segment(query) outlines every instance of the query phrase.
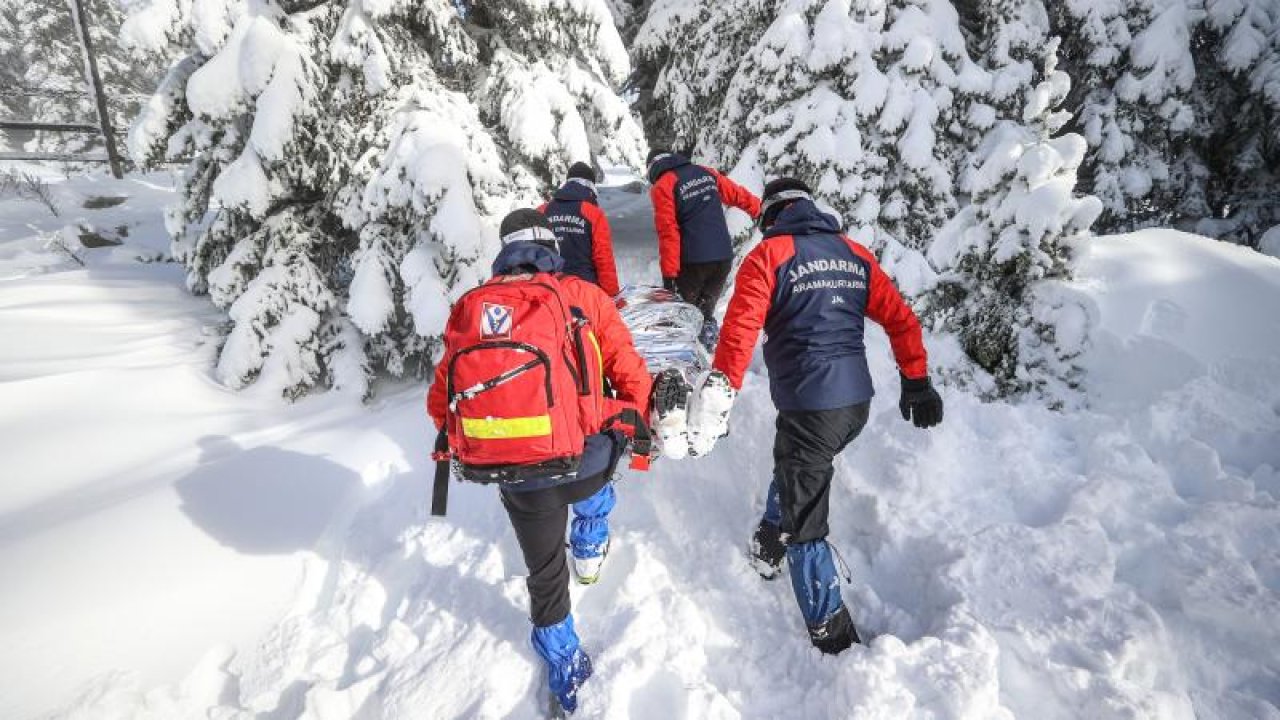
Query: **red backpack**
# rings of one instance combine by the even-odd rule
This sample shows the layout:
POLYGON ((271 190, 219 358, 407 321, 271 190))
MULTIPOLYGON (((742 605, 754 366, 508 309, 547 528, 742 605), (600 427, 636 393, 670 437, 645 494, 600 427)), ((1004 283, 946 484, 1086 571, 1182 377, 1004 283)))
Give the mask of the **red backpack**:
POLYGON ((465 479, 478 482, 517 482, 537 478, 570 477, 577 471, 586 435, 598 431, 600 418, 584 418, 588 408, 579 399, 591 393, 590 368, 584 366, 580 327, 573 310, 564 300, 559 281, 551 274, 539 273, 499 276, 463 295, 453 308, 445 334, 446 346, 451 350, 446 371, 448 406, 446 425, 450 451, 465 479))

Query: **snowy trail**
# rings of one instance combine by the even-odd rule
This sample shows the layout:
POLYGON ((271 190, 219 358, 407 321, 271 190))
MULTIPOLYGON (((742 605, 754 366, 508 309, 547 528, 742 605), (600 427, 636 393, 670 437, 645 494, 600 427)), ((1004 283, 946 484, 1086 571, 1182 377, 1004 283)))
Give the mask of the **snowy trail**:
MULTIPOLYGON (((854 577, 844 593, 869 644, 831 659, 808 647, 787 581, 762 582, 744 562, 745 540, 760 511, 771 465, 772 412, 761 365, 754 366, 734 414, 733 435, 710 457, 671 463, 620 480, 615 548, 600 584, 573 590, 580 631, 597 664, 580 715, 605 718, 933 717, 938 718, 1280 718, 1280 505, 1280 330, 1269 310, 1280 295, 1280 262, 1192 236, 1154 231, 1096 240, 1077 284, 1098 302, 1101 328, 1088 363, 1093 410, 1056 414, 1030 404, 984 403, 946 387, 947 419, 938 432, 919 432, 897 417, 895 372, 885 337, 872 331, 868 350, 879 394, 867 430, 839 460, 831 532, 854 577), (1187 274, 1226 279, 1243 332, 1207 331, 1222 283, 1161 283, 1187 274)), ((529 646, 522 562, 503 511, 490 489, 454 484, 448 519, 427 519, 429 439, 418 386, 389 391, 369 409, 334 396, 283 407, 269 399, 227 393, 209 381, 200 327, 212 314, 202 300, 181 295, 174 267, 138 266, 120 252, 85 271, 50 266, 0 283, 1 331, 35 338, 46 321, 70 323, 92 346, 7 349, 0 353, 1 393, 5 452, 31 480, 0 492, 0 574, 24 580, 0 599, 0 678, 29 692, 4 695, 4 717, 124 718, 528 718, 541 676, 529 646), (59 461, 58 438, 115 446, 116 470, 59 461), (65 471, 46 491, 33 475, 50 467, 65 471), (86 297, 50 315, 47 299, 86 297), (80 423, 86 397, 105 409, 80 423)), ((647 195, 605 189, 624 281, 654 282, 658 274, 647 195)), ((954 344, 935 337, 929 344, 936 366, 960 362, 954 344)), ((45 256, 26 247, 25 265, 45 256)))

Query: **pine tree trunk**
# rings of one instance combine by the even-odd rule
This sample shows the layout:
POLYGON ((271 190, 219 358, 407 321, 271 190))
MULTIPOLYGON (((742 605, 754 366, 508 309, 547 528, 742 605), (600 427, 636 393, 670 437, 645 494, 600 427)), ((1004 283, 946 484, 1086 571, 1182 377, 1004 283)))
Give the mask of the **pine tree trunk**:
POLYGON ((116 146, 114 134, 106 99, 90 34, 85 10, 81 0, 68 0, 73 22, 85 59, 85 72, 86 80, 95 98, 96 109, 108 159, 113 176, 118 179, 123 178, 122 162, 116 146))

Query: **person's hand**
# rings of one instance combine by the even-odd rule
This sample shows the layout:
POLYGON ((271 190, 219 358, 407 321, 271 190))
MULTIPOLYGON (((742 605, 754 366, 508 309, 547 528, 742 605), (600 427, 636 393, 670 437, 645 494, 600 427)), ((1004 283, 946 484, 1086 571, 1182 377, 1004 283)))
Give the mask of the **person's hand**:
POLYGON ((928 428, 939 424, 943 418, 943 401, 932 385, 928 376, 921 378, 910 378, 902 377, 902 388, 899 406, 903 419, 912 421, 917 428, 928 428))
POLYGON ((689 421, 690 454, 696 456, 708 454, 713 448, 717 440, 729 434, 729 416, 736 394, 726 375, 718 370, 713 370, 705 380, 695 397, 689 421))
POLYGON ((663 277, 663 288, 677 295, 679 295, 676 282, 676 278, 672 277, 663 277))

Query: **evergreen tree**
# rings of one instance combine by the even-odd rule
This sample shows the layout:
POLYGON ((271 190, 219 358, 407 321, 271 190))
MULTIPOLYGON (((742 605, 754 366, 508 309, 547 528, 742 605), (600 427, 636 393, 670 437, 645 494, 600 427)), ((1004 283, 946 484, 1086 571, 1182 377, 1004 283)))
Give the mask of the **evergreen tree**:
POLYGON ((791 174, 809 179, 822 198, 859 229, 861 239, 874 247, 927 248, 932 236, 956 208, 954 172, 976 140, 975 123, 988 122, 971 100, 991 79, 969 58, 954 10, 947 3, 923 2, 886 3, 881 0, 831 0, 786 3, 730 86, 730 94, 716 129, 717 152, 731 162, 741 161, 773 175, 791 174))
POLYGON ((1063 65, 1076 85, 1065 106, 1079 117, 1070 129, 1084 134, 1091 148, 1080 173, 1086 189, 1102 199, 1106 210, 1099 227, 1113 232, 1151 225, 1174 225, 1255 246, 1261 233, 1280 220, 1273 198, 1280 192, 1280 176, 1271 170, 1280 162, 1280 117, 1280 2, 1273 0, 1125 0, 1113 3, 1076 2, 1050 3, 1055 31, 1062 37, 1063 65))
POLYGON ((646 133, 653 145, 691 153, 697 150, 703 159, 724 166, 727 160, 714 154, 718 147, 707 137, 718 122, 729 91, 729 85, 743 62, 747 61, 760 35, 771 23, 775 10, 773 0, 728 0, 721 2, 706 0, 655 0, 649 8, 632 44, 637 71, 635 80, 639 94, 637 109, 644 116, 646 133))
POLYGON ((969 357, 994 376, 997 393, 1036 391, 1054 403, 1064 402, 1080 377, 1073 360, 1083 351, 1090 319, 1089 309, 1050 281, 1070 278, 1072 256, 1103 207, 1097 197, 1075 197, 1076 173, 1086 152, 1086 143, 1080 135, 1059 133, 1070 117, 1059 109, 1071 86, 1070 78, 1057 68, 1057 39, 1050 38, 1044 7, 1036 0, 997 4, 985 20, 983 64, 991 70, 993 81, 986 97, 999 116, 969 160, 960 184, 971 201, 940 232, 929 250, 929 260, 941 272, 938 283, 925 302, 926 316, 940 326, 955 330, 969 357))
POLYGON ((1207 217, 1211 220, 1192 227, 1199 232, 1257 248, 1264 233, 1280 223, 1280 115, 1280 3, 1275 0, 1219 0, 1205 3, 1204 21, 1192 33, 1191 51, 1198 72, 1192 101, 1197 113, 1193 142, 1204 170, 1196 176, 1208 213, 1196 207, 1182 213, 1188 218, 1207 217))
MULTIPOLYGON (((86 83, 84 58, 67 0, 10 0, 0 5, 0 117, 41 122, 97 124, 95 101, 86 83)), ((118 44, 117 37, 125 17, 117 0, 82 0, 89 23, 89 28, 114 128, 126 128, 163 73, 163 66, 157 58, 133 58, 118 44)), ((101 146, 101 139, 93 135, 40 132, 23 144, 30 150, 77 152, 101 146)), ((0 144, 5 141, 0 130, 0 144)))
POLYGON ((349 0, 342 4, 263 1, 206 3, 199 14, 156 0, 139 6, 123 30, 127 45, 145 52, 181 42, 186 51, 133 127, 130 149, 138 158, 190 155, 179 204, 168 216, 176 256, 187 265, 189 286, 228 310, 232 328, 218 361, 218 378, 234 388, 255 382, 292 397, 316 386, 352 387, 368 393, 368 381, 380 372, 422 374, 428 369, 452 300, 482 279, 496 247, 494 221, 515 204, 531 204, 572 162, 594 154, 609 162, 637 165, 644 149, 639 129, 612 89, 628 73, 619 38, 603 1, 459 3, 446 0, 349 0))

